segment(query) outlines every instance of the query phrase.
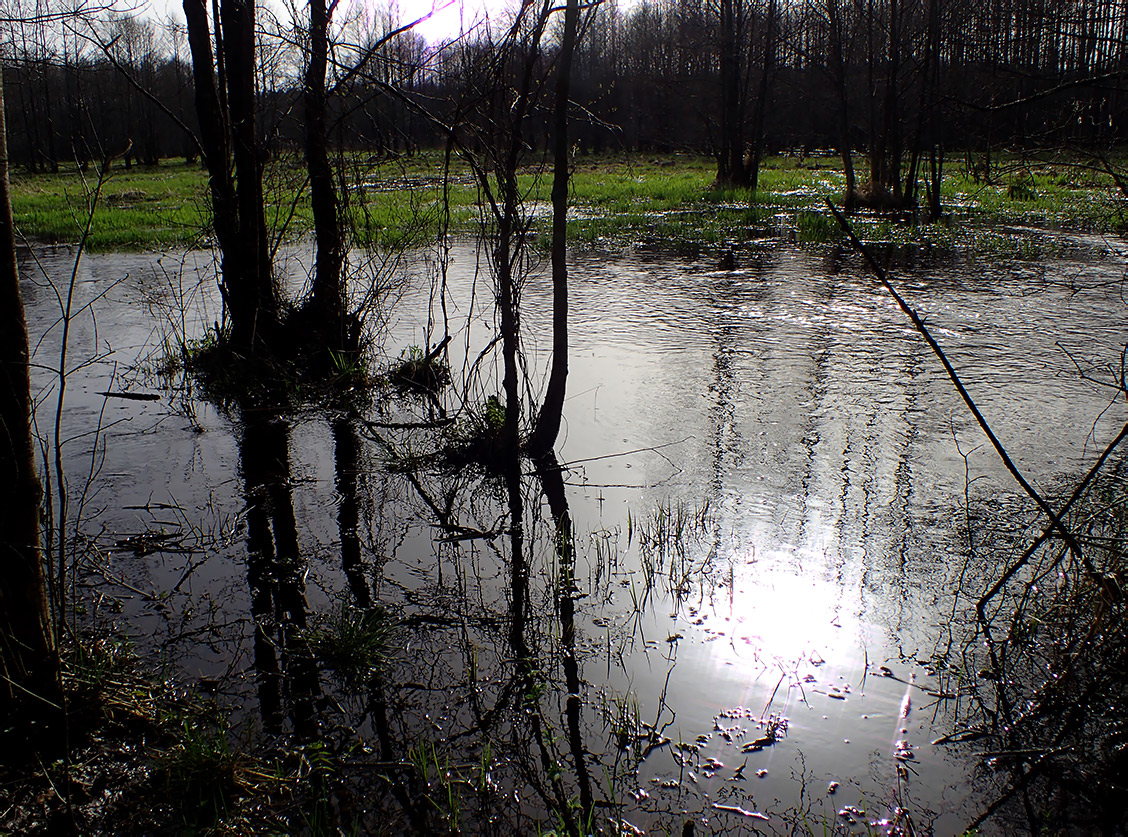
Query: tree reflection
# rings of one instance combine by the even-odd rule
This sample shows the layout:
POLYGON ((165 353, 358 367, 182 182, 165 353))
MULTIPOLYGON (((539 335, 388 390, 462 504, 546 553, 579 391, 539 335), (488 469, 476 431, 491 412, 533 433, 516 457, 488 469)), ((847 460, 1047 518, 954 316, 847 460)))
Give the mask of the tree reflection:
POLYGON ((304 567, 299 548, 291 484, 288 426, 276 410, 245 410, 240 452, 245 491, 247 526, 248 574, 254 630, 254 657, 259 683, 259 699, 265 730, 280 733, 288 716, 298 740, 309 741, 316 736, 318 724, 315 700, 320 691, 318 672, 304 634, 307 624, 307 605, 304 586, 304 567))

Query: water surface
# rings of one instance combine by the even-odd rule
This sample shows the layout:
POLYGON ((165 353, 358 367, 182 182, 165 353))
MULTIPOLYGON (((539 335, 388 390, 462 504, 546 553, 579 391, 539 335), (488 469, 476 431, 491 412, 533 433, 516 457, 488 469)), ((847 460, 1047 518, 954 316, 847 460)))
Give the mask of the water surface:
MULTIPOLYGON (((973 750, 929 745, 952 728, 963 611, 951 598, 958 584, 973 592, 1000 558, 983 546, 1016 543, 1037 516, 990 449, 941 367, 892 300, 848 252, 771 244, 741 255, 736 271, 658 253, 576 253, 571 262, 572 347, 566 420, 558 449, 574 531, 575 565, 562 564, 539 483, 527 475, 521 560, 509 552, 504 491, 487 475, 423 469, 408 479, 401 464, 420 433, 384 426, 427 417, 423 401, 402 398, 373 405, 361 416, 312 407, 244 417, 201 402, 185 379, 150 374, 178 338, 196 339, 220 315, 209 254, 85 256, 78 274, 62 428, 72 512, 95 551, 85 582, 105 592, 103 617, 170 661, 176 677, 204 684, 262 735, 357 736, 374 762, 413 761, 430 746, 465 798, 457 817, 471 832, 554 827, 551 801, 594 795, 600 817, 656 834, 694 819, 705 832, 820 830, 911 817, 916 828, 958 833, 987 787, 973 750), (401 620, 392 661, 365 695, 349 694, 330 673, 305 667, 301 628, 324 624, 342 607, 377 603, 401 620), (155 403, 101 396, 123 390, 160 393, 155 403), (440 526, 436 508, 446 509, 462 529, 440 526), (516 658, 538 661, 518 676, 516 658), (770 726, 778 740, 756 748, 770 726)), ((1125 337, 1121 244, 1074 237, 1055 261, 985 263, 963 255, 895 261, 894 279, 931 328, 1015 462, 1039 489, 1054 496, 1085 470, 1126 416, 1099 385, 1118 364, 1125 337)), ((492 358, 476 362, 493 333, 488 278, 471 246, 456 246, 446 271, 454 387, 445 404, 455 414, 462 396, 479 405, 502 387, 492 358)), ((61 301, 72 262, 62 251, 23 265, 42 432, 54 420, 61 301)), ((404 283, 383 318, 381 363, 443 334, 432 292, 436 262, 424 254, 396 268, 404 283)), ((543 381, 548 349, 549 279, 535 271, 523 289, 523 330, 532 387, 543 381)), ((361 821, 414 823, 394 792, 354 803, 361 821)), ((296 250, 286 267, 296 288, 304 271, 296 250)))

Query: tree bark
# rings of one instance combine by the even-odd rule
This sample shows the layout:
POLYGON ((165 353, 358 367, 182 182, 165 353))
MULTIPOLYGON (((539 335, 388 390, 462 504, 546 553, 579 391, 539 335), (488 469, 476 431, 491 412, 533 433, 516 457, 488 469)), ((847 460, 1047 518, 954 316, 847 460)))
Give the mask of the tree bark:
POLYGON ((744 15, 743 0, 720 0, 719 11, 719 62, 721 105, 721 132, 717 174, 715 184, 719 188, 748 186, 748 173, 744 161, 743 44, 744 15))
POLYGON ((239 214, 238 279, 242 310, 239 320, 232 318, 232 340, 235 347, 253 350, 260 341, 269 348, 274 341, 280 315, 278 295, 269 258, 262 183, 264 154, 257 138, 255 88, 255 0, 221 0, 221 17, 228 82, 228 100, 236 181, 236 200, 239 214))
POLYGON ((215 232, 221 255, 220 285, 231 326, 230 345, 237 351, 250 354, 273 343, 279 322, 280 306, 268 252, 262 184, 263 158, 256 134, 254 74, 254 5, 250 0, 222 0, 216 35, 223 48, 213 55, 205 0, 184 0, 196 93, 196 106, 212 198, 215 232), (226 91, 216 83, 216 66, 226 81, 226 91))
POLYGON ((763 59, 756 103, 753 114, 752 127, 752 138, 749 159, 746 169, 746 176, 749 188, 753 193, 757 190, 759 173, 764 151, 764 127, 767 109, 767 104, 772 78, 775 72, 777 12, 777 0, 769 0, 766 25, 763 42, 764 46, 763 59))
POLYGON ((853 209, 857 202, 857 189, 849 126, 849 100, 848 96, 844 25, 838 0, 826 0, 827 19, 829 24, 830 56, 829 71, 837 92, 838 116, 839 151, 843 164, 845 179, 845 191, 843 202, 847 210, 853 209))
MULTIPOLYGON (((61 705, 59 660, 46 599, 39 525, 42 490, 36 467, 32 435, 28 335, 20 291, 10 193, 2 81, 0 77, 0 278, 0 707, 0 716, 10 721, 18 718, 32 724, 49 722, 61 705)), ((37 734, 31 738, 37 744, 45 740, 37 734)), ((47 727, 47 733, 60 731, 47 727)))

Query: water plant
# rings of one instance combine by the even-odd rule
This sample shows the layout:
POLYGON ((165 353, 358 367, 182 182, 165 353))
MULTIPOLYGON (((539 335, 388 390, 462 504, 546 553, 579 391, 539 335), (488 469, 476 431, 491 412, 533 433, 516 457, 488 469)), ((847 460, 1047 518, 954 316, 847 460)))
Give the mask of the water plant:
POLYGON ((307 640, 316 659, 325 667, 333 671, 352 688, 365 685, 370 677, 391 659, 396 628, 393 620, 386 611, 378 607, 363 608, 343 601, 338 608, 321 617, 314 628, 307 631, 307 640))
POLYGON ((443 354, 443 350, 449 342, 449 336, 439 343, 433 350, 426 353, 422 347, 414 345, 402 351, 399 360, 388 373, 389 380, 398 387, 405 389, 436 393, 450 383, 450 371, 449 364, 443 354))

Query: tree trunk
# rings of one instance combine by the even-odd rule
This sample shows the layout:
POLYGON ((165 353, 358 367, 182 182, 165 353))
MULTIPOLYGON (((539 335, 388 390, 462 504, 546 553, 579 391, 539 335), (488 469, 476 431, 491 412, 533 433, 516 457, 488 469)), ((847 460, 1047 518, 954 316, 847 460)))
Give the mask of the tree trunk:
POLYGON ((829 25, 830 53, 830 74, 837 90, 838 112, 839 152, 842 159, 845 178, 845 191, 843 202, 847 210, 853 209, 857 202, 857 186, 851 144, 849 125, 849 104, 842 18, 838 4, 839 0, 825 0, 829 25))
POLYGON ((772 77, 775 71, 777 8, 777 0, 769 0, 764 42, 763 63, 756 103, 753 115, 750 157, 746 171, 748 185, 751 191, 755 192, 758 186, 758 177, 764 151, 764 127, 767 109, 767 103, 772 77))
POLYGON ((567 216, 570 170, 568 121, 571 72, 579 18, 579 0, 567 0, 561 50, 558 60, 558 71, 554 117, 554 172, 552 194, 553 211, 551 257, 553 292, 553 349, 551 370, 545 397, 529 445, 530 454, 534 457, 546 455, 552 451, 559 433, 565 397, 568 371, 568 295, 567 272, 567 216))
POLYGON ((260 342, 270 347, 274 341, 279 319, 280 308, 268 251, 263 190, 263 153, 258 142, 255 112, 255 0, 221 0, 221 15, 228 86, 227 96, 232 134, 239 226, 237 259, 239 263, 238 279, 241 314, 238 320, 232 317, 232 340, 235 347, 253 351, 260 342))
POLYGON ((235 350, 250 354, 271 343, 277 330, 280 306, 268 255, 262 184, 262 157, 256 136, 254 81, 254 8, 250 0, 223 0, 216 35, 223 48, 213 56, 205 0, 184 0, 196 93, 196 106, 212 198, 214 228, 221 255, 220 285, 231 326, 230 343, 235 350), (227 82, 226 91, 216 83, 216 67, 227 82))
MULTIPOLYGON (((46 600, 39 523, 42 490, 36 468, 32 434, 28 336, 20 291, 10 193, 2 81, 0 77, 0 279, 0 705, 0 716, 10 723, 18 719, 30 724, 49 724, 61 705, 59 661, 46 600)), ((36 747, 44 742, 43 732, 30 736, 36 747)), ((43 730, 48 735, 61 733, 61 725, 43 730)))
POLYGON ((719 62, 721 110, 721 130, 716 187, 747 187, 748 175, 744 162, 744 117, 742 89, 743 66, 742 55, 743 13, 742 0, 720 0, 719 13, 719 62))
POLYGON ((345 233, 343 228, 339 200, 328 151, 326 75, 328 52, 328 27, 331 14, 323 0, 310 0, 309 53, 303 96, 306 119, 306 159, 310 182, 311 205, 316 239, 316 258, 311 300, 314 329, 336 351, 356 350, 355 341, 347 322, 347 302, 343 278, 345 254, 345 233))

